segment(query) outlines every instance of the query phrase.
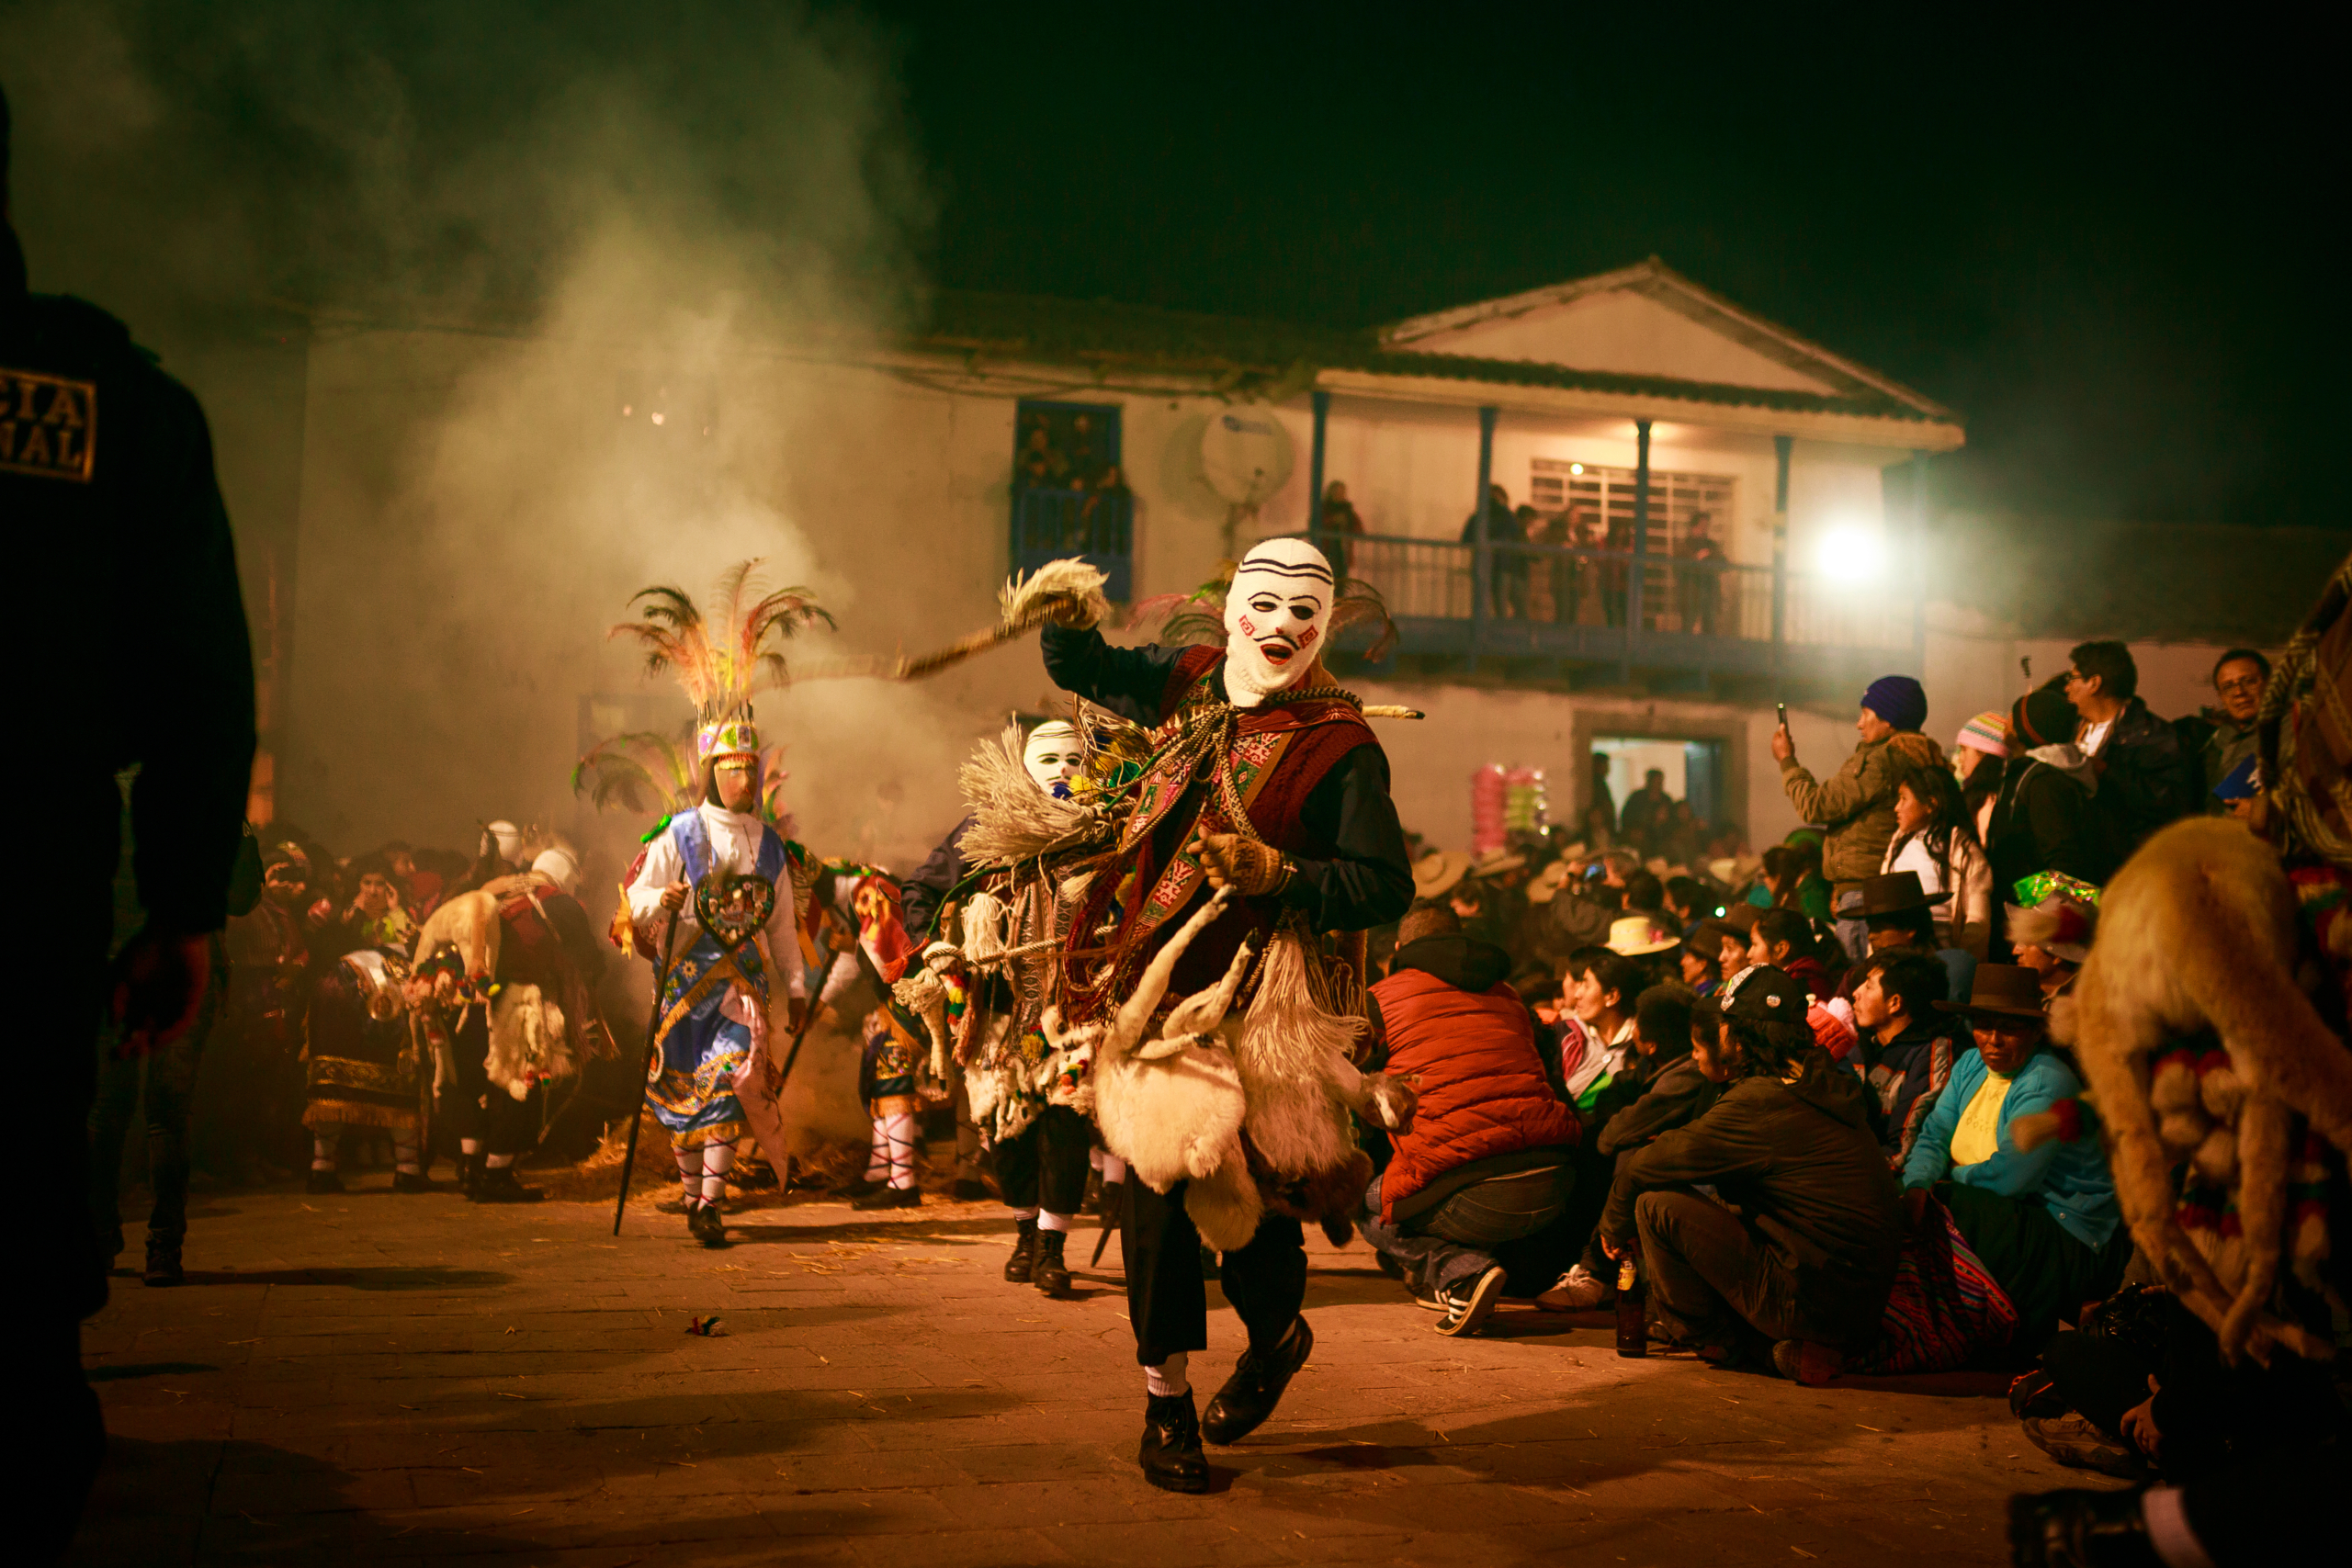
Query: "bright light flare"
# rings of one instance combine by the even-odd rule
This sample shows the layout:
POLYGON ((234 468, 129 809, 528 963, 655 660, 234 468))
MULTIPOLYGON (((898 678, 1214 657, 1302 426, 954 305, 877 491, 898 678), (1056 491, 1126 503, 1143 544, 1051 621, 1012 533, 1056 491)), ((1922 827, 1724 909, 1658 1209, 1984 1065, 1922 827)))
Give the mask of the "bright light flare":
POLYGON ((1876 531, 1856 526, 1835 526, 1821 538, 1818 547, 1818 568, 1826 577, 1849 582, 1873 581, 1884 576, 1887 566, 1887 552, 1883 537, 1876 531))

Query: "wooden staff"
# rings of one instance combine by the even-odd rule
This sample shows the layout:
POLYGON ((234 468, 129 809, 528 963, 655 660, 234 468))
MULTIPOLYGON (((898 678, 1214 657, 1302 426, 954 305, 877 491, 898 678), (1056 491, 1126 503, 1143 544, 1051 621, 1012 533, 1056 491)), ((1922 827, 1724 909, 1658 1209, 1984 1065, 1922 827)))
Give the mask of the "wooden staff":
POLYGON ((661 1021, 663 1015, 662 999, 677 924, 675 911, 670 911, 666 919, 662 953, 655 968, 653 993, 646 1032, 646 1046, 633 1100, 613 1231, 618 1236, 629 1190, 644 1106, 644 1083, 651 1075, 661 1021))

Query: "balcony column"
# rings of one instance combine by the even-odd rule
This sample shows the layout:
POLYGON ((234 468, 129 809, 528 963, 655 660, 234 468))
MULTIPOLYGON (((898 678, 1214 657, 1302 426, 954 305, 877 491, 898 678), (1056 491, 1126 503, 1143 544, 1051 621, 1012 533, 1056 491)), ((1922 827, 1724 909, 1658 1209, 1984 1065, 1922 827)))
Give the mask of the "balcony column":
POLYGON ((1792 436, 1774 435, 1776 460, 1775 502, 1771 523, 1773 545, 1771 594, 1771 615, 1772 670, 1777 673, 1781 668, 1786 628, 1787 582, 1787 546, 1790 474, 1792 436))
POLYGON ((1913 637, 1915 658, 1918 677, 1924 681, 1927 671, 1925 658, 1927 638, 1926 610, 1928 567, 1928 454, 1919 450, 1911 454, 1914 481, 1911 556, 1914 597, 1913 637))
POLYGON ((1317 389, 1311 392, 1312 416, 1312 437, 1307 505, 1308 513, 1306 526, 1311 541, 1328 556, 1331 553, 1331 545, 1323 536, 1323 495, 1325 481, 1327 423, 1330 397, 1329 391, 1317 389))
POLYGON ((1634 663, 1640 648, 1647 611, 1647 535, 1650 503, 1650 457, 1652 422, 1645 418, 1635 420, 1637 442, 1631 578, 1626 597, 1625 634, 1623 664, 1626 682, 1630 683, 1634 663))
POLYGON ((1489 495, 1492 480, 1493 439, 1498 412, 1498 406, 1488 405, 1479 408, 1480 433, 1476 493, 1473 515, 1474 570, 1471 638, 1467 672, 1476 673, 1492 590, 1492 560, 1487 525, 1489 495))

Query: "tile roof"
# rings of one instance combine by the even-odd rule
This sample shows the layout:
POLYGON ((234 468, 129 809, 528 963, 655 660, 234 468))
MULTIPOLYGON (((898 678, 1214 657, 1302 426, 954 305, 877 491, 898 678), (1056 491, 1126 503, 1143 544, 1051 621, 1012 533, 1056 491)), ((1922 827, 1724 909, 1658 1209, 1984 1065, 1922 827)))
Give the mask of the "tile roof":
POLYGON ((933 295, 925 324, 909 334, 913 346, 981 355, 1082 364, 1106 374, 1121 370, 1205 376, 1221 388, 1261 394, 1270 388, 1302 390, 1313 370, 1341 369, 1385 376, 1451 379, 1501 386, 1553 388, 1797 412, 1926 422, 1951 416, 1872 389, 1839 396, 1575 368, 1530 361, 1500 360, 1386 348, 1380 329, 1338 329, 1097 301, 947 290, 933 295))

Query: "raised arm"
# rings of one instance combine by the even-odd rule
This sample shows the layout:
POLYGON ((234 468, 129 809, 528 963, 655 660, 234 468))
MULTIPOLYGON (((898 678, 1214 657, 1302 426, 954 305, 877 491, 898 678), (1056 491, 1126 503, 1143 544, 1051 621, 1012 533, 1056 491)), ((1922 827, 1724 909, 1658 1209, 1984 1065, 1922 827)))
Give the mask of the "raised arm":
POLYGON ((1041 645, 1047 674, 1059 688, 1083 696, 1131 721, 1155 727, 1162 721, 1169 681, 1182 649, 1149 644, 1135 648, 1113 648, 1095 628, 1072 628, 1048 623, 1041 631, 1041 645))

